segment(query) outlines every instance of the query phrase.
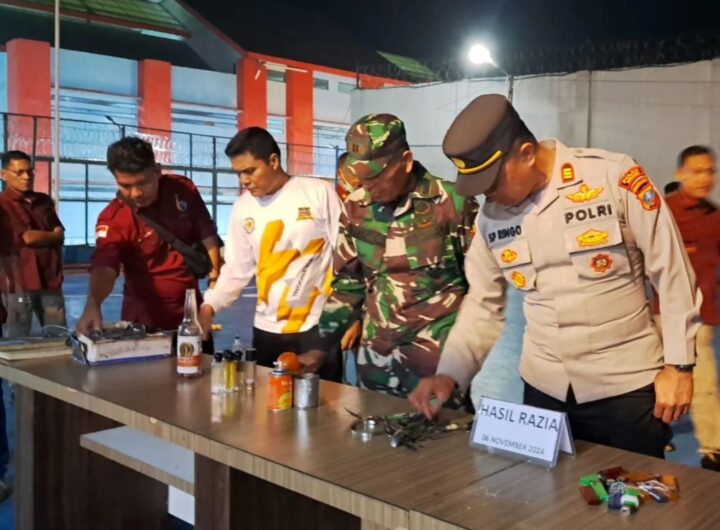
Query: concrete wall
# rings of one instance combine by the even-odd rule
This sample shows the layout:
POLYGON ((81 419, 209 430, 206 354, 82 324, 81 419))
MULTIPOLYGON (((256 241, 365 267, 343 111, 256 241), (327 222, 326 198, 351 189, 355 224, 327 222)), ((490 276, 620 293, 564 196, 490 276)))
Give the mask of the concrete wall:
MULTIPOLYGON (((514 86, 514 102, 524 120, 539 138, 557 137, 569 146, 589 146, 630 154, 639 161, 660 188, 672 179, 677 153, 685 147, 697 143, 708 144, 720 150, 720 127, 718 110, 720 100, 720 59, 670 67, 644 68, 619 71, 583 72, 562 76, 546 76, 516 79, 514 86)), ((454 178, 453 166, 444 158, 439 147, 449 125, 460 110, 476 96, 488 93, 507 93, 507 82, 503 79, 495 79, 420 86, 356 91, 352 93, 351 120, 369 112, 392 112, 400 116, 407 124, 409 141, 415 148, 417 157, 430 168, 446 178, 454 178)), ((716 188, 714 197, 720 201, 720 189, 716 188)))
MULTIPOLYGON (((138 88, 137 81, 138 70, 136 61, 132 60, 83 52, 67 50, 60 50, 60 86, 66 88, 72 88, 123 96, 136 96, 138 88)), ((51 60, 54 64, 54 53, 51 60)), ((54 76, 54 65, 52 70, 54 76)))

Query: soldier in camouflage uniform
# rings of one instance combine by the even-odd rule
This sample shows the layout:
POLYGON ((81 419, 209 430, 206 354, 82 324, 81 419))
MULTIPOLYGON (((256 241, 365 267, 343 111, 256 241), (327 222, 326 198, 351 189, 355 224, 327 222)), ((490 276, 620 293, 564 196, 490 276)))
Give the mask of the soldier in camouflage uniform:
POLYGON ((457 195, 454 184, 431 175, 413 156, 407 144, 403 121, 390 114, 367 115, 352 126, 346 137, 349 156, 343 170, 348 171, 363 184, 345 200, 334 260, 333 292, 326 304, 320 323, 320 332, 338 337, 356 320, 362 319, 362 336, 356 361, 359 386, 404 397, 415 387, 420 378, 434 374, 439 361, 440 352, 468 287, 464 272, 464 254, 470 244, 478 206, 475 200, 457 195))

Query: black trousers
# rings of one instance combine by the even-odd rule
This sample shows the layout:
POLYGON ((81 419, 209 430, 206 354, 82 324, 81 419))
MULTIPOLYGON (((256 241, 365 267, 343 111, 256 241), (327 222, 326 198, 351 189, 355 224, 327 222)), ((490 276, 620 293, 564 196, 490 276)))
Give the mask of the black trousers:
POLYGON ((272 333, 254 327, 252 345, 256 350, 257 365, 271 367, 281 353, 292 352, 298 355, 317 348, 328 352, 328 356, 318 372, 320 378, 330 381, 341 382, 342 374, 342 355, 338 347, 330 348, 327 340, 321 338, 316 326, 308 331, 297 333, 272 333))
POLYGON ((625 394, 582 404, 578 404, 570 387, 566 402, 560 401, 525 383, 524 390, 524 404, 567 413, 572 434, 574 438, 664 459, 664 448, 673 436, 669 426, 653 416, 655 401, 654 385, 650 385, 625 394))

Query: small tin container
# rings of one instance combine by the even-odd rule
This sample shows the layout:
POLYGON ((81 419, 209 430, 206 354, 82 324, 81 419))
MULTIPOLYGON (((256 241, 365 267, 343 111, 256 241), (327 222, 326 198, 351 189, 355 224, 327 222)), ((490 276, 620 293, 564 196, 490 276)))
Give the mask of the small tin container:
POLYGON ((276 368, 272 370, 268 377, 268 388, 267 397, 269 410, 275 411, 286 410, 292 408, 293 402, 293 379, 291 374, 276 365, 276 368))
POLYGON ((319 401, 319 376, 316 374, 302 374, 294 378, 293 395, 294 408, 303 409, 318 407, 319 401))

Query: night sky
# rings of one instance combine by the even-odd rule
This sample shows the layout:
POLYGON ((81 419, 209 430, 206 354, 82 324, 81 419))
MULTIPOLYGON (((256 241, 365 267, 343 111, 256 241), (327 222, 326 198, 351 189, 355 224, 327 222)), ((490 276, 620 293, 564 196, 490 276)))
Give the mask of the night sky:
POLYGON ((260 0, 229 2, 225 0, 185 0, 247 50, 324 64, 346 67, 376 61, 375 49, 409 56, 421 60, 439 61, 461 57, 471 42, 480 40, 488 43, 495 55, 500 57, 539 48, 569 48, 587 42, 608 42, 630 40, 654 41, 672 38, 687 32, 720 32, 720 0, 714 0, 476 0, 364 0, 351 2, 342 0, 260 0))

